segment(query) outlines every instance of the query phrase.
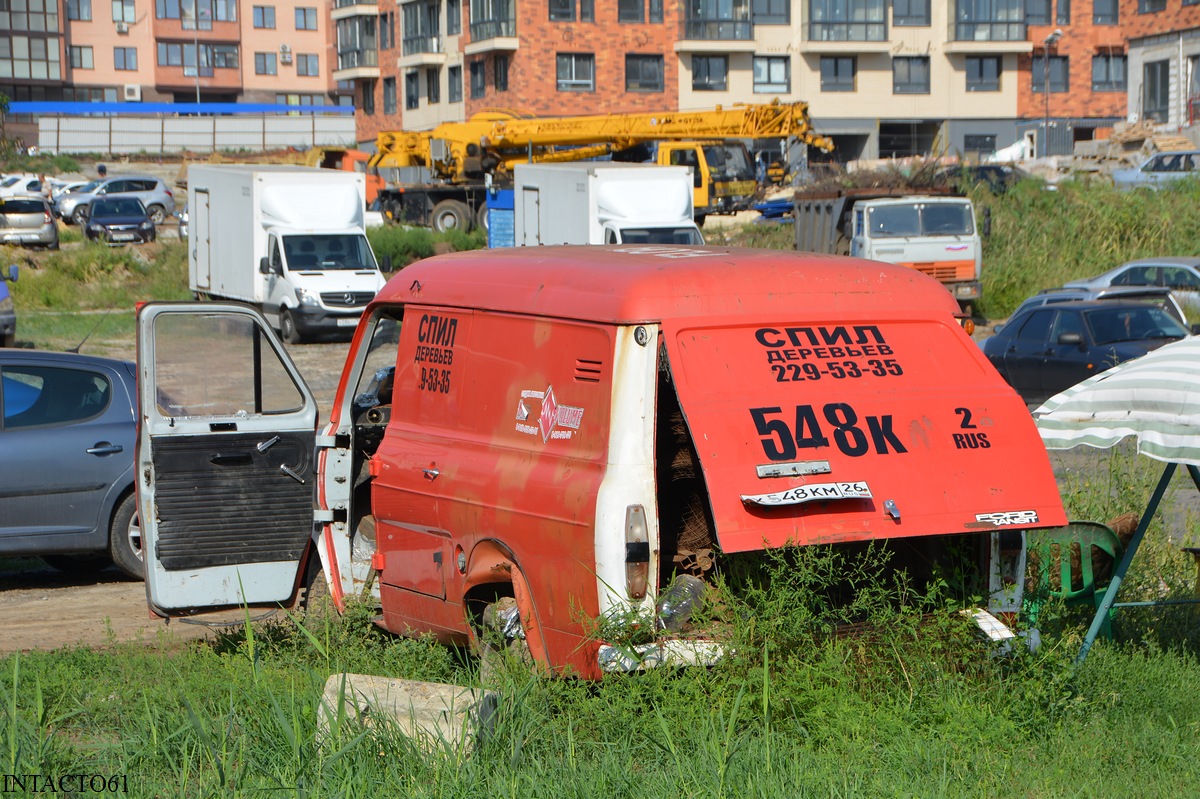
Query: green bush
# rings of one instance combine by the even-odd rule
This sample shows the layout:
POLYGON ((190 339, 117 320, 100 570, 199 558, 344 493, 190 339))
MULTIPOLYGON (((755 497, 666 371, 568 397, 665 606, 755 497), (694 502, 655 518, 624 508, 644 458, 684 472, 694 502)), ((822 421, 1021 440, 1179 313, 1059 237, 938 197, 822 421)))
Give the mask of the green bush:
POLYGON ((478 228, 467 234, 457 230, 439 234, 427 229, 395 225, 387 225, 368 229, 367 236, 372 248, 381 265, 385 258, 390 258, 393 270, 398 270, 414 261, 433 256, 436 250, 443 248, 447 251, 467 251, 486 247, 486 234, 478 228))

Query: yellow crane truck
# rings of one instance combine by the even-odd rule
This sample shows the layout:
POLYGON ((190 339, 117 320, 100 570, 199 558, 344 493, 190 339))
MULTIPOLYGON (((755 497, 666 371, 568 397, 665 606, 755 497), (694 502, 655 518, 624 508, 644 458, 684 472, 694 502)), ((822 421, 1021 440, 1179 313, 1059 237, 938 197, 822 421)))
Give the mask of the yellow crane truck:
POLYGON ((791 139, 829 151, 832 142, 813 132, 806 102, 774 103, 735 106, 710 110, 586 116, 536 117, 509 111, 483 111, 462 122, 447 122, 425 132, 394 131, 380 133, 368 167, 385 181, 378 193, 380 209, 392 221, 431 227, 439 231, 486 226, 488 189, 511 186, 514 165, 518 163, 551 163, 610 157, 614 160, 692 166, 694 181, 694 216, 699 225, 708 214, 730 214, 749 207, 756 191, 755 167, 744 140, 764 138, 791 139))

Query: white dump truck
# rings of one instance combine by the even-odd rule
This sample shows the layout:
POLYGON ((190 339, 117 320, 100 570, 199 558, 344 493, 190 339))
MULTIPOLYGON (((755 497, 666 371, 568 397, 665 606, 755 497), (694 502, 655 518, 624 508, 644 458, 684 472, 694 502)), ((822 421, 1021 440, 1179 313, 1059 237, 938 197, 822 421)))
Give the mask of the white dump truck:
POLYGON ((365 307, 386 282, 365 236, 365 186, 363 174, 285 165, 225 164, 191 166, 188 173, 189 243, 189 287, 196 298, 234 299, 258 306, 287 342, 298 343, 317 334, 355 327, 365 307))
POLYGON ((697 245, 705 243, 693 218, 693 173, 691 167, 607 162, 574 162, 559 164, 517 164, 514 169, 514 216, 516 245, 605 244, 697 245))

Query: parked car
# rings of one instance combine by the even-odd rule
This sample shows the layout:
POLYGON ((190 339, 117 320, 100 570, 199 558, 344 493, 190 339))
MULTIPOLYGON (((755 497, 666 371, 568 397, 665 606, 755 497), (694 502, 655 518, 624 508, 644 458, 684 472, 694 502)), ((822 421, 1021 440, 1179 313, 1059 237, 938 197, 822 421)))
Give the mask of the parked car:
POLYGON ((93 181, 71 181, 69 182, 61 182, 52 186, 52 201, 56 202, 63 195, 77 191, 94 183, 93 181))
POLYGON ((21 194, 38 194, 41 190, 41 180, 37 174, 27 173, 6 175, 0 182, 0 197, 21 194))
POLYGON ((98 199, 92 204, 90 216, 84 224, 86 237, 91 241, 101 241, 111 245, 153 242, 156 237, 156 228, 149 213, 139 200, 134 197, 124 196, 98 199))
POLYGON ((54 250, 59 248, 59 235, 51 204, 49 200, 39 195, 18 195, 16 196, 0 197, 0 243, 30 247, 39 246, 54 250))
POLYGON ((0 347, 10 348, 15 347, 16 339, 15 335, 16 325, 15 306, 7 283, 16 281, 18 277, 18 269, 17 265, 11 265, 6 272, 0 272, 0 347))
MULTIPOLYGON (((1127 301, 1132 300, 1141 300, 1155 303, 1173 316, 1184 325, 1188 325, 1186 314, 1169 288, 1122 286, 1095 289, 1075 288, 1062 288, 1046 289, 1022 302, 1009 318, 1014 319, 1030 308, 1068 302, 1080 302, 1092 300, 1127 301)), ((1005 324, 1001 323, 994 327, 994 332, 1000 332, 1005 324)))
POLYGON ((0 462, 6 465, 0 501, 0 555, 39 555, 56 569, 85 574, 113 563, 129 576, 142 576, 140 527, 137 520, 134 482, 136 369, 134 363, 91 356, 17 349, 0 350, 0 462))
POLYGON ((1184 257, 1151 258, 1131 261, 1090 279, 1071 281, 1064 284, 1064 288, 1099 289, 1114 286, 1156 286, 1170 289, 1185 304, 1200 304, 1200 257, 1184 257))
POLYGON ((90 187, 84 187, 74 192, 61 196, 58 202, 59 215, 65 220, 82 225, 88 218, 92 203, 99 198, 117 195, 134 197, 144 205, 154 223, 161 224, 169 214, 174 213, 175 205, 173 194, 162 180, 148 176, 118 176, 97 181, 90 187))
POLYGON ((1119 363, 1136 358, 1167 343, 1186 337, 1189 332, 1175 317, 1157 305, 1148 302, 1097 300, 1030 307, 1015 316, 997 333, 982 343, 983 352, 1009 384, 1030 404, 1040 403, 1063 390, 1119 363))
POLYGON ((1156 189, 1184 178, 1195 176, 1200 168, 1200 151, 1178 151, 1159 153, 1150 157, 1137 167, 1117 170, 1113 173, 1114 184, 1118 189, 1127 190, 1138 188, 1147 188, 1156 189))
POLYGON ((982 183, 994 194, 998 195, 1004 193, 1014 184, 1029 174, 1014 166, 1005 164, 957 164, 942 168, 937 173, 938 180, 958 185, 965 183, 971 185, 982 183))

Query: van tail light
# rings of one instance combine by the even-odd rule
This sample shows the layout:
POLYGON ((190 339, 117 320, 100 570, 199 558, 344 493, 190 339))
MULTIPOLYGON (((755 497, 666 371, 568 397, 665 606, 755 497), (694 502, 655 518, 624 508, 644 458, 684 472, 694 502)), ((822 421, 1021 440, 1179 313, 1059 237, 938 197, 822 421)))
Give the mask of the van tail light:
POLYGON ((632 599, 639 599, 645 597, 647 590, 650 562, 650 551, 645 509, 640 505, 631 505, 627 507, 625 526, 626 556, 626 588, 628 596, 632 599))

